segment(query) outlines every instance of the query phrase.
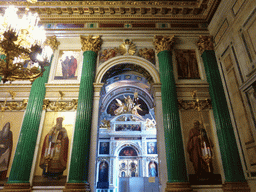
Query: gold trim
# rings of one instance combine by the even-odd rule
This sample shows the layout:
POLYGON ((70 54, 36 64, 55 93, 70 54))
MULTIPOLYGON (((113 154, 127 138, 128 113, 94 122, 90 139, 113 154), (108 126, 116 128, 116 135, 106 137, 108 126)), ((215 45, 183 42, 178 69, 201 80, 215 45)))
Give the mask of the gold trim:
POLYGON ((206 50, 214 50, 213 37, 211 36, 204 36, 200 35, 199 37, 199 41, 197 43, 199 50, 200 54, 201 54, 206 50))
POLYGON ((57 49, 58 49, 58 47, 60 44, 59 40, 58 42, 56 36, 54 35, 55 36, 51 36, 47 37, 46 41, 45 41, 44 45, 49 46, 50 46, 53 51, 57 49))
POLYGON ((250 192, 250 188, 247 182, 225 182, 225 184, 223 184, 223 191, 226 192, 250 192))
POLYGON ((168 183, 168 181, 165 189, 165 192, 192 192, 193 190, 190 185, 190 183, 186 182, 169 183, 168 183))
POLYGON ((43 110, 48 110, 57 112, 64 111, 76 110, 77 109, 78 99, 74 99, 71 101, 51 101, 48 99, 44 99, 43 104, 43 110))
POLYGON ((65 189, 63 189, 63 192, 88 192, 90 191, 90 187, 89 183, 66 183, 65 185, 65 189))
POLYGON ((190 101, 192 100, 184 100, 180 99, 179 101, 178 99, 178 103, 179 109, 189 110, 192 109, 198 111, 204 110, 207 109, 212 109, 211 99, 210 101, 210 99, 200 100, 190 101))
POLYGON ((11 102, 4 101, 0 102, 0 106, 1 112, 8 111, 22 111, 26 109, 28 101, 27 99, 23 99, 23 101, 9 101, 11 102))
POLYGON ((4 189, 1 191, 6 192, 30 192, 31 190, 31 188, 30 183, 20 183, 10 184, 6 183, 4 186, 4 189))
POLYGON ((92 51, 97 52, 99 51, 101 47, 102 41, 100 36, 96 36, 94 37, 90 35, 88 36, 82 36, 81 34, 80 38, 82 46, 82 51, 92 51))
POLYGON ((156 52, 158 53, 162 51, 168 50, 171 51, 172 47, 172 46, 174 43, 175 42, 174 35, 172 36, 156 36, 155 34, 153 44, 154 44, 156 52))

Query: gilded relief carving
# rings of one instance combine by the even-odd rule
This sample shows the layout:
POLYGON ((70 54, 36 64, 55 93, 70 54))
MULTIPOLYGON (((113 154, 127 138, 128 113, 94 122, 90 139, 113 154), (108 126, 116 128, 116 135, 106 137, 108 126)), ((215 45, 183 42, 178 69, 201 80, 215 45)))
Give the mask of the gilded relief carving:
POLYGON ((100 50, 101 46, 102 43, 101 38, 100 36, 96 36, 94 37, 90 35, 88 36, 82 36, 81 34, 80 38, 82 46, 82 51, 91 51, 98 52, 100 50))
POLYGON ((155 53, 153 49, 143 48, 144 49, 140 49, 139 52, 139 56, 140 56, 149 61, 153 63, 155 63, 155 53))
POLYGON ((153 43, 155 47, 156 52, 158 53, 162 51, 168 50, 171 51, 173 43, 175 42, 174 35, 172 36, 155 36, 154 39, 153 43))
POLYGON ((205 50, 214 50, 214 47, 213 40, 212 36, 201 36, 200 34, 199 38, 199 42, 198 40, 197 44, 201 55, 205 50))

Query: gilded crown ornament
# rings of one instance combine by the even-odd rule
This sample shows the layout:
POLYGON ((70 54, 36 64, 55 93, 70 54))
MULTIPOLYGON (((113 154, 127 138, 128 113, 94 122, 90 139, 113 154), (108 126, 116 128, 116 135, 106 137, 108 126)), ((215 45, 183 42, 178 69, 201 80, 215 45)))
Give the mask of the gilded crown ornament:
POLYGON ((200 54, 201 54, 206 50, 214 50, 213 37, 211 36, 201 36, 200 34, 199 39, 199 41, 197 43, 199 50, 200 54))
POLYGON ((173 45, 175 41, 174 37, 175 39, 174 35, 172 36, 154 36, 153 44, 154 44, 156 52, 158 53, 162 51, 169 50, 170 52, 172 48, 172 44, 173 45))
POLYGON ((134 55, 136 51, 136 46, 128 39, 126 39, 125 42, 122 43, 119 47, 119 51, 121 55, 134 55))
POLYGON ((82 46, 82 51, 91 51, 98 52, 100 50, 102 42, 101 37, 99 36, 94 37, 90 35, 88 36, 82 36, 81 34, 80 38, 82 46))

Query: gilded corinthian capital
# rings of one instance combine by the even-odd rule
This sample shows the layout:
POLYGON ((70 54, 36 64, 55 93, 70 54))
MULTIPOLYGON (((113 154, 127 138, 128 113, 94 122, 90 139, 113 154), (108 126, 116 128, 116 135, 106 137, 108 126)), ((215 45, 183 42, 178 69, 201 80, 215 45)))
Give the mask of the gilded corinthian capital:
POLYGON ((213 40, 212 36, 201 36, 200 34, 199 38, 199 42, 198 40, 197 44, 201 55, 205 50, 214 50, 213 40))
POLYGON ((162 51, 169 50, 171 51, 173 43, 175 42, 174 38, 174 34, 173 36, 154 36, 154 40, 153 43, 155 47, 156 52, 158 53, 162 51))
POLYGON ((53 51, 57 49, 60 44, 59 40, 58 42, 56 36, 55 35, 53 36, 47 37, 47 38, 44 43, 44 45, 49 46, 50 46, 53 51))
POLYGON ((98 52, 100 50, 102 42, 101 39, 101 37, 99 36, 94 37, 90 35, 88 36, 82 36, 81 34, 80 38, 82 46, 82 51, 91 51, 98 52))

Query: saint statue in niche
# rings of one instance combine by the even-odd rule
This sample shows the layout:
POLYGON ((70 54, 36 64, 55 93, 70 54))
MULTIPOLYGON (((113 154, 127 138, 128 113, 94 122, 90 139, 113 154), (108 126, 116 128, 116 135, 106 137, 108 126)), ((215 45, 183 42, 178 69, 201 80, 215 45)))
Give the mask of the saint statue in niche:
POLYGON ((201 127, 200 121, 196 120, 194 122, 194 127, 190 129, 189 134, 189 139, 187 145, 187 152, 188 150, 190 160, 193 164, 195 172, 198 177, 201 177, 208 173, 213 173, 212 156, 212 144, 208 137, 205 129, 201 127))
POLYGON ((66 168, 68 153, 68 149, 69 141, 66 129, 62 126, 63 118, 59 116, 56 120, 56 124, 49 132, 45 137, 42 149, 40 162, 39 166, 43 169, 43 176, 53 179, 58 179, 62 176, 63 172, 66 168))
POLYGON ((10 124, 8 121, 0 132, 0 180, 5 179, 6 177, 9 164, 12 150, 13 142, 13 138, 12 131, 10 131, 10 124))
POLYGON ((198 67, 195 50, 175 50, 176 59, 177 63, 178 77, 180 79, 200 79, 200 77, 198 67))

